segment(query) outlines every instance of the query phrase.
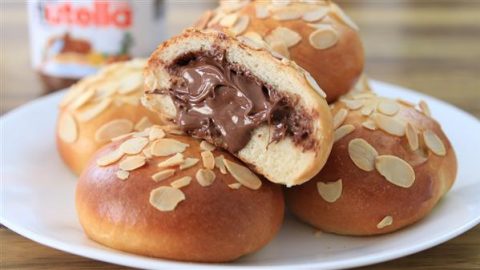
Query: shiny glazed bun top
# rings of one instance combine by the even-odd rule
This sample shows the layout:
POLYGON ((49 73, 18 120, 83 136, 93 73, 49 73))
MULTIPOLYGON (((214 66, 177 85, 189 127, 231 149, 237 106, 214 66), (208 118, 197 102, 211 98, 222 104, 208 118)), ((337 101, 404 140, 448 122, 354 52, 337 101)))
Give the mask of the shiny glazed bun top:
POLYGON ((326 92, 328 102, 332 102, 351 89, 363 71, 364 59, 363 48, 358 33, 358 27, 334 2, 321 0, 315 1, 291 1, 287 0, 271 1, 246 1, 221 1, 220 7, 213 11, 207 11, 195 26, 201 29, 208 28, 223 30, 242 39, 249 39, 261 46, 267 47, 275 53, 292 60, 311 73, 322 89, 326 92))

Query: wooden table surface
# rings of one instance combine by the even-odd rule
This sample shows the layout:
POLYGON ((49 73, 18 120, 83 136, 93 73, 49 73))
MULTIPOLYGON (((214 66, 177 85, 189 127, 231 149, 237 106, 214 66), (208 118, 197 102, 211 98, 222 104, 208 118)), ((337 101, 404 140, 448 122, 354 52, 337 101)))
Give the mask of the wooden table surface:
MULTIPOLYGON (((359 0, 338 1, 359 24, 367 55, 367 72, 373 78, 411 88, 446 101, 480 118, 480 0, 359 0)), ((24 4, 12 0, 1 1, 0 16, 1 30, 0 115, 41 95, 42 90, 38 80, 30 67, 27 20, 24 4)), ((126 268, 92 260, 66 253, 40 245, 21 236, 0 225, 0 269, 126 269, 126 268)), ((436 247, 410 256, 364 268, 366 269, 397 269, 401 268, 420 269, 480 269, 480 225, 460 236, 436 247)), ((172 33, 191 22, 184 18, 194 18, 199 11, 182 9, 183 12, 191 12, 193 16, 180 16, 183 21, 179 21, 179 16, 167 15, 172 26, 168 30, 172 33)))

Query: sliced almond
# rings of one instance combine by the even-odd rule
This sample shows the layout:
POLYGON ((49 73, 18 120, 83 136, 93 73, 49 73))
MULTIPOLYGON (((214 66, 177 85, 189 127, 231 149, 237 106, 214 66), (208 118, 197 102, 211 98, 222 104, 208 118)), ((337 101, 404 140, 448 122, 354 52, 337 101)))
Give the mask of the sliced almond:
POLYGON ((152 126, 152 124, 148 118, 149 117, 144 117, 138 121, 135 125, 134 129, 137 131, 142 131, 151 126, 152 126))
POLYGON ((409 107, 415 107, 415 104, 409 101, 407 101, 403 99, 397 98, 396 101, 401 104, 409 107))
POLYGON ((149 142, 148 138, 138 137, 136 138, 132 138, 125 141, 121 144, 119 148, 123 153, 132 155, 133 154, 137 154, 141 152, 149 142))
POLYGON ((409 144, 409 146, 412 151, 416 151, 417 150, 419 146, 418 135, 417 130, 409 123, 407 123, 406 129, 405 131, 407 140, 409 144))
POLYGON ((283 57, 289 58, 290 57, 289 53, 288 48, 283 41, 273 41, 275 42, 271 42, 269 45, 271 49, 279 54, 283 57))
POLYGON ((124 153, 118 149, 115 150, 101 157, 96 160, 96 164, 99 166, 107 166, 112 164, 116 162, 121 159, 124 155, 124 153))
POLYGON ((224 27, 231 27, 236 23, 238 19, 238 15, 235 13, 224 16, 220 21, 219 24, 224 27))
POLYGON ((265 45, 263 41, 260 41, 254 40, 244 35, 242 36, 238 36, 237 39, 245 45, 255 50, 259 50, 265 47, 265 45))
POLYGON ((236 11, 247 5, 250 2, 248 1, 242 1, 238 0, 236 1, 220 1, 220 6, 221 10, 227 13, 235 12, 236 11))
POLYGON ((272 5, 276 7, 281 7, 288 6, 291 2, 291 0, 271 0, 272 5))
POLYGON ((233 162, 226 159, 224 159, 224 163, 229 173, 240 183, 248 188, 255 190, 259 189, 261 187, 262 183, 260 179, 252 172, 246 167, 233 162))
POLYGON ((399 136, 401 136, 400 137, 405 135, 405 124, 396 119, 392 117, 383 115, 381 114, 376 114, 374 118, 374 120, 377 126, 382 130, 392 135, 399 136))
POLYGON ((372 114, 376 107, 377 102, 375 101, 370 101, 365 103, 361 110, 361 114, 365 116, 368 116, 372 114))
POLYGON ((300 42, 302 38, 300 34, 295 31, 290 29, 290 28, 280 26, 271 31, 269 35, 265 37, 265 40, 270 43, 275 41, 282 40, 285 44, 288 47, 292 47, 296 45, 300 42))
POLYGON ((58 129, 60 139, 65 142, 68 143, 73 143, 77 140, 78 136, 78 129, 77 124, 74 117, 73 117, 71 113, 65 112, 60 118, 58 129))
POLYGON ((95 89, 89 89, 82 94, 76 99, 73 101, 70 108, 73 110, 75 110, 83 106, 84 105, 94 97, 95 93, 95 89))
POLYGON ((171 187, 180 189, 181 188, 187 186, 191 183, 192 177, 188 176, 187 176, 180 178, 170 183, 171 187))
POLYGON ((151 191, 149 201, 152 206, 161 211, 170 211, 174 210, 181 201, 185 200, 185 196, 183 192, 179 189, 167 186, 162 186, 151 191))
POLYGON ((135 133, 136 132, 131 132, 129 133, 123 134, 113 138, 110 140, 113 142, 119 141, 125 139, 125 138, 133 136, 135 133))
POLYGON ((215 166, 215 160, 213 155, 211 151, 202 151, 201 154, 203 165, 205 168, 213 170, 215 166))
POLYGON ((350 141, 348 145, 348 152, 351 159, 356 166, 361 169, 365 171, 373 171, 375 168, 375 161, 378 153, 373 146, 363 139, 359 138, 355 138, 350 141))
POLYGON ((328 25, 324 25, 326 26, 319 28, 310 34, 309 39, 311 46, 315 48, 316 49, 321 49, 319 50, 327 49, 333 46, 338 42, 339 38, 337 31, 332 27, 328 25))
POLYGON ((259 42, 263 42, 263 40, 262 36, 258 33, 253 31, 249 31, 242 35, 252 40, 259 42))
POLYGON ((184 158, 182 154, 180 153, 178 153, 173 156, 163 161, 158 163, 157 166, 162 168, 165 167, 169 167, 179 165, 184 162, 184 158))
POLYGON ((227 174, 226 168, 224 162, 224 156, 222 155, 215 157, 215 167, 219 169, 222 174, 227 174))
POLYGON ((391 116, 396 114, 399 110, 400 108, 398 104, 394 101, 390 100, 383 100, 377 105, 377 109, 380 113, 391 116))
POLYGON ((167 169, 160 171, 152 175, 152 179, 156 182, 158 182, 166 179, 174 175, 175 171, 174 169, 167 169))
POLYGON ((304 14, 304 11, 303 11, 299 9, 287 8, 285 9, 281 9, 275 10, 274 14, 273 14, 272 18, 279 21, 294 20, 301 18, 304 14))
POLYGON ((144 79, 142 73, 140 72, 132 72, 131 74, 122 79, 118 88, 118 93, 124 95, 129 94, 133 92, 142 88, 144 79))
POLYGON ((199 169, 196 174, 196 178, 198 183, 203 187, 210 186, 214 181, 216 177, 215 173, 211 170, 207 169, 199 169))
POLYGON ((190 168, 196 165, 199 161, 199 159, 195 158, 186 158, 182 164, 180 164, 179 169, 182 170, 190 168))
POLYGON ((336 4, 332 3, 331 2, 330 6, 332 13, 342 22, 354 30, 357 31, 359 30, 359 27, 354 23, 352 19, 343 12, 336 4))
POLYGON ((320 8, 313 10, 304 14, 303 13, 302 19, 307 22, 313 22, 321 20, 327 15, 328 11, 328 9, 326 8, 320 8))
POLYGON ((131 132, 133 128, 133 124, 130 120, 126 119, 115 119, 102 125, 96 132, 94 136, 95 141, 101 143, 109 141, 113 138, 117 137, 123 134, 126 134, 131 132))
POLYGON ((99 103, 94 105, 83 111, 79 113, 78 114, 78 119, 82 122, 86 122, 96 117, 109 107, 112 102, 112 98, 108 98, 103 100, 99 103))
POLYGON ((321 97, 325 98, 327 97, 326 93, 322 90, 316 81, 310 73, 306 71, 304 71, 304 75, 308 83, 321 97))
POLYGON ((255 8, 255 12, 257 20, 258 19, 265 19, 269 17, 269 13, 268 9, 266 5, 263 5, 256 3, 255 8))
POLYGON ((407 162, 400 158, 395 156, 389 155, 381 155, 376 158, 375 163, 375 167, 379 173, 385 177, 389 182, 393 184, 404 188, 408 188, 414 184, 415 178, 415 174, 413 169, 407 162))
POLYGON ((376 130, 377 128, 377 127, 374 121, 370 119, 367 120, 362 123, 362 126, 370 130, 376 130))
POLYGON ((229 184, 228 187, 232 189, 238 189, 243 185, 239 183, 231 183, 233 184, 229 184))
POLYGON ((149 135, 148 137, 150 141, 154 141, 155 140, 164 138, 166 135, 164 131, 160 127, 156 126, 152 126, 149 131, 149 135))
POLYGON ((431 113, 430 109, 428 105, 425 101, 421 100, 419 103, 419 107, 420 107, 422 113, 427 116, 430 117, 431 117, 431 113))
POLYGON ((241 15, 236 22, 230 29, 231 33, 232 31, 235 36, 242 34, 248 27, 250 20, 249 16, 247 15, 241 15))
POLYGON ((123 160, 119 162, 119 168, 126 171, 131 171, 141 167, 146 164, 146 158, 143 156, 138 155, 134 156, 129 156, 127 157, 123 160))
POLYGON ((342 108, 334 115, 333 120, 333 128, 336 129, 341 125, 342 125, 346 118, 347 118, 348 112, 346 109, 342 108))
POLYGON ((385 216, 377 225, 376 227, 379 229, 382 229, 393 224, 393 220, 392 216, 385 216))
POLYGON ((118 170, 116 173, 117 178, 121 180, 126 180, 129 176, 129 172, 127 171, 122 170, 118 170))
POLYGON ((200 149, 204 151, 211 151, 215 150, 215 146, 211 144, 206 141, 201 141, 200 145, 200 149))
POLYGON ((174 154, 179 153, 183 153, 189 145, 181 142, 174 139, 167 138, 163 138, 155 141, 151 144, 151 151, 152 155, 160 157, 173 155, 174 154))
POLYGON ((334 182, 317 182, 317 190, 320 196, 326 201, 330 203, 332 203, 336 201, 341 196, 342 192, 342 180, 340 179, 334 182))
POLYGON ((346 105, 346 107, 351 110, 356 110, 361 108, 364 104, 364 102, 360 100, 354 100, 345 99, 341 101, 346 105))
POLYGON ((143 149, 142 152, 144 156, 148 159, 150 159, 154 156, 151 153, 151 148, 149 147, 147 147, 143 149))
POLYGON ((423 132, 423 138, 427 147, 435 154, 439 156, 445 156, 446 154, 446 150, 445 146, 441 140, 434 132, 430 130, 427 130, 423 132))
POLYGON ((354 126, 350 124, 346 124, 348 125, 343 125, 338 128, 334 131, 334 142, 336 142, 338 141, 355 130, 355 126, 354 126))

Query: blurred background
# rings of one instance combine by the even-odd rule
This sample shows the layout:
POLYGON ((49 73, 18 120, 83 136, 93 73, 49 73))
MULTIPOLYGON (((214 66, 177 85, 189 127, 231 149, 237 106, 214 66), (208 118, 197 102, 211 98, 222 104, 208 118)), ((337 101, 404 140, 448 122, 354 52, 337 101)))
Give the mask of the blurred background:
MULTIPOLYGON (((422 92, 446 101, 480 118, 480 0, 337 0, 338 4, 343 7, 359 26, 366 53, 366 72, 371 78, 396 84, 422 92)), ((44 94, 41 83, 31 65, 29 41, 27 5, 25 1, 0 0, 0 44, 1 48, 0 63, 0 116, 13 109, 44 94)), ((418 254, 383 264, 367 269, 396 269, 406 267, 416 267, 416 269, 430 269, 427 265, 435 265, 441 267, 452 264, 461 269, 478 269, 480 260, 478 249, 478 239, 480 239, 480 227, 478 226, 470 231, 446 243, 418 254)), ((64 269, 66 263, 72 263, 77 268, 82 267, 88 269, 97 267, 116 268, 112 266, 82 258, 41 246, 12 232, 0 225, 0 244, 9 243, 9 248, 4 250, 1 260, 13 269, 26 268, 43 263, 43 269, 64 269)), ((207 0, 173 0, 164 2, 165 16, 165 39, 193 23, 205 9, 215 6, 216 2, 207 0)))

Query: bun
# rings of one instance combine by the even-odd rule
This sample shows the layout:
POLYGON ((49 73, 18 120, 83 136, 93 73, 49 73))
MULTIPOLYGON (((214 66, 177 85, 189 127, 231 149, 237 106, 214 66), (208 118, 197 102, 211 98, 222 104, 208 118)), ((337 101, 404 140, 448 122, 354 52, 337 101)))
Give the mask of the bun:
POLYGON ((323 231, 351 235, 371 235, 387 233, 400 229, 419 220, 428 214, 439 200, 451 187, 455 179, 457 168, 457 161, 451 144, 438 123, 431 117, 426 103, 421 102, 418 109, 408 102, 377 97, 372 93, 362 93, 343 98, 333 105, 334 124, 336 136, 336 141, 326 165, 320 173, 307 183, 287 190, 287 204, 291 211, 300 219, 323 231))
POLYGON ((327 100, 330 104, 351 89, 362 73, 364 65, 364 52, 358 32, 358 28, 350 18, 335 4, 330 1, 320 1, 305 3, 285 1, 277 1, 273 4, 269 1, 222 1, 220 7, 213 11, 207 11, 195 26, 201 29, 209 28, 226 31, 236 36, 249 38, 263 44, 283 56, 292 60, 311 73, 313 77, 327 94, 327 100))
POLYGON ((127 133, 145 128, 153 123, 158 123, 158 117, 141 105, 140 98, 143 94, 143 69, 146 63, 145 59, 136 59, 131 61, 112 64, 104 68, 94 75, 86 77, 70 88, 61 102, 56 130, 56 136, 57 148, 62 158, 69 168, 77 175, 83 170, 91 156, 101 147, 109 142, 111 138, 127 133))
POLYGON ((215 31, 208 32, 190 29, 178 36, 160 45, 150 58, 146 73, 146 88, 145 104, 153 110, 159 112, 162 119, 176 125, 190 135, 202 138, 231 152, 257 172, 273 182, 290 186, 306 182, 317 173, 324 164, 332 145, 332 122, 328 106, 319 88, 306 72, 287 59, 279 60, 263 49, 255 49, 223 33, 215 31))
POLYGON ((79 220, 86 233, 91 239, 109 247, 136 254, 183 261, 208 262, 226 262, 256 251, 266 245, 278 232, 283 220, 284 208, 283 194, 281 188, 256 176, 231 155, 208 144, 189 137, 169 133, 168 127, 153 126, 144 131, 107 145, 96 154, 80 177, 76 193, 76 204, 79 220), (139 154, 123 154, 126 152, 139 154))

